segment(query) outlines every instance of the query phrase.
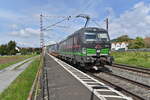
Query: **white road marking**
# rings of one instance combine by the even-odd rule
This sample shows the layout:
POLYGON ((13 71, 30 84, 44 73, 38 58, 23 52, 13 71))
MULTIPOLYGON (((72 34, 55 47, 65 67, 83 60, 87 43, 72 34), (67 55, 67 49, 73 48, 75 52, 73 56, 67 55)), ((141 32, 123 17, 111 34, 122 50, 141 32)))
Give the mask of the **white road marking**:
POLYGON ((130 97, 128 97, 120 92, 110 87, 103 83, 88 75, 79 70, 68 64, 54 57, 49 54, 47 54, 51 57, 59 64, 73 76, 79 81, 92 92, 101 100, 107 100, 106 97, 119 98, 125 99, 128 100, 134 100, 130 97), (95 81, 97 84, 101 84, 99 85, 94 85, 100 87, 101 87, 102 84, 102 87, 108 88, 105 90, 108 90, 115 93, 116 94, 120 96, 112 95, 102 95, 99 93, 98 92, 99 90, 103 90, 103 88, 101 89, 97 88, 99 89, 95 89, 91 87, 93 86, 91 85, 86 84, 90 82, 85 82, 85 80, 79 77, 74 73, 77 73, 86 77, 90 79, 87 80, 95 81))

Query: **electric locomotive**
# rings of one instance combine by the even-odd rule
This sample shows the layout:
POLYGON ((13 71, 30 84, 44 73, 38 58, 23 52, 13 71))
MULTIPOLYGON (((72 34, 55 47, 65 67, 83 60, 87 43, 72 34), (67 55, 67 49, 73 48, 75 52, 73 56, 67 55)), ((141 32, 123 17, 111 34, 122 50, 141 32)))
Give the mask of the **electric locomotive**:
POLYGON ((113 56, 112 58, 109 53, 110 53, 111 45, 109 36, 108 31, 102 28, 92 27, 84 27, 75 32, 69 36, 64 40, 59 43, 58 44, 58 56, 62 59, 66 60, 74 64, 81 65, 79 66, 86 68, 84 69, 89 69, 93 68, 97 70, 98 69, 107 64, 111 65, 113 60, 113 56))

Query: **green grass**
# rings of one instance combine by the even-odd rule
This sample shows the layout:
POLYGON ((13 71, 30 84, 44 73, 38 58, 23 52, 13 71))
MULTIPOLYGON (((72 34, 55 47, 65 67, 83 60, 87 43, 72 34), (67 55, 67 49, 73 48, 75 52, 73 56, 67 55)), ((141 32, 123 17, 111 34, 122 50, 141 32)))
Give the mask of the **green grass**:
POLYGON ((110 55, 114 56, 115 62, 121 64, 126 64, 134 66, 145 67, 146 68, 150 68, 150 52, 112 52, 112 54, 110 55))
MULTIPOLYGON (((9 66, 17 63, 31 57, 36 56, 34 55, 25 55, 21 56, 17 56, 21 58, 21 59, 19 59, 15 61, 9 62, 4 64, 0 64, 0 70, 5 68, 9 66), (20 57, 24 57, 22 58, 20 57)), ((4 56, 7 57, 15 57, 13 56, 4 56)), ((4 57, 3 55, 2 57, 4 57)))
POLYGON ((0 100, 26 100, 28 96, 29 92, 31 88, 36 75, 38 69, 40 64, 40 59, 38 58, 36 59, 30 64, 28 68, 19 75, 16 80, 14 80, 10 86, 3 92, 0 95, 0 100))

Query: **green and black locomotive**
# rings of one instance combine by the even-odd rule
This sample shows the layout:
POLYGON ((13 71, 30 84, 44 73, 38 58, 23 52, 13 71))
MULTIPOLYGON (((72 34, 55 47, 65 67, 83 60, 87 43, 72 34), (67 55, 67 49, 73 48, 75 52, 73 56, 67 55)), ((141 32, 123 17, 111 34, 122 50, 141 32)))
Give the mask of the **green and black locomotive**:
POLYGON ((112 58, 109 53, 110 53, 111 45, 109 35, 107 31, 107 30, 101 28, 93 27, 86 27, 80 29, 69 36, 64 40, 58 43, 59 44, 52 45, 55 46, 57 45, 57 49, 56 47, 55 50, 59 58, 66 60, 74 64, 80 65, 80 66, 85 68, 86 69, 90 69, 92 68, 97 69, 102 67, 100 66, 103 66, 107 64, 111 65, 113 60, 113 56, 112 58))

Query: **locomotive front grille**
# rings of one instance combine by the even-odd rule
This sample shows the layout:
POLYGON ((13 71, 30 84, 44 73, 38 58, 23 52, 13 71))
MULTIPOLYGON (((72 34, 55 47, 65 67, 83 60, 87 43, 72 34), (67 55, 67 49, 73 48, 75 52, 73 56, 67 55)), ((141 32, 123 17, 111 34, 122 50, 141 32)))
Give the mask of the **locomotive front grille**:
POLYGON ((109 54, 109 48, 97 49, 98 50, 91 48, 87 48, 86 51, 86 55, 89 56, 94 56, 107 55, 109 54))
POLYGON ((96 56, 96 49, 88 48, 87 47, 86 52, 87 56, 96 56))

